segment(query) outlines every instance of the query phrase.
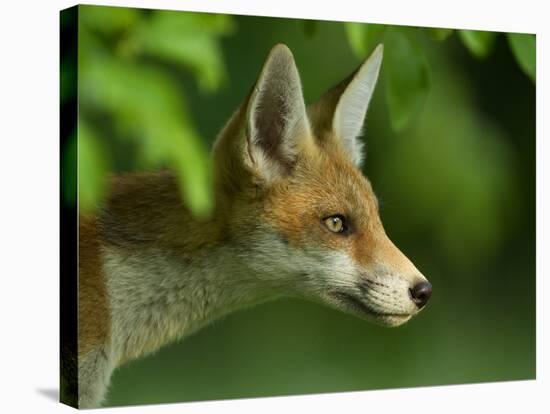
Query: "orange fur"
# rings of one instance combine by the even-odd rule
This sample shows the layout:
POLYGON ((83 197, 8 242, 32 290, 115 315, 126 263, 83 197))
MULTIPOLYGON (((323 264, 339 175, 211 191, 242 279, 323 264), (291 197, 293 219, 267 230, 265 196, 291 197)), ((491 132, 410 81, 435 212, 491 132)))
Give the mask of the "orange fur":
POLYGON ((335 144, 329 152, 325 150, 304 154, 304 158, 298 162, 295 174, 272 188, 267 197, 267 217, 270 223, 288 237, 289 241, 297 246, 317 245, 331 249, 346 250, 354 254, 354 258, 360 263, 368 259, 368 250, 374 250, 372 245, 377 238, 375 233, 382 231, 381 224, 378 216, 375 198, 369 182, 348 161, 335 144), (352 218, 355 231, 353 237, 339 237, 329 232, 322 223, 322 218, 341 213, 352 218))

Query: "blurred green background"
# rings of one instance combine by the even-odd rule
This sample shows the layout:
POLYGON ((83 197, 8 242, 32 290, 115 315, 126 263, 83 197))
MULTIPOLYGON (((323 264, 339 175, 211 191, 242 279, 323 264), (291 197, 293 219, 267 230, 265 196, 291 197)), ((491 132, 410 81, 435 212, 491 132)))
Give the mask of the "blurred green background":
MULTIPOLYGON (((380 80, 369 110, 365 136, 367 151, 365 171, 381 201, 381 215, 389 236, 431 281, 435 292, 427 309, 405 326, 395 329, 381 328, 316 304, 286 299, 239 311, 152 356, 127 364, 115 372, 106 405, 117 405, 187 401, 528 379, 535 375, 535 36, 527 35, 239 16, 230 16, 90 6, 78 6, 78 91, 71 87, 61 90, 62 106, 79 99, 78 140, 75 127, 65 151, 66 181, 76 180, 75 152, 78 147, 80 209, 92 211, 108 192, 102 179, 109 172, 140 170, 167 166, 178 170, 183 197, 197 215, 210 213, 212 205, 208 150, 217 133, 255 82, 268 51, 276 43, 285 42, 293 52, 301 75, 306 102, 311 102, 354 70, 379 41, 386 45, 380 80)), ((62 57, 61 76, 72 77, 76 72, 70 50, 62 57)), ((67 32, 76 21, 62 14, 61 30, 67 32)), ((64 194, 65 204, 75 203, 77 194, 64 194)))

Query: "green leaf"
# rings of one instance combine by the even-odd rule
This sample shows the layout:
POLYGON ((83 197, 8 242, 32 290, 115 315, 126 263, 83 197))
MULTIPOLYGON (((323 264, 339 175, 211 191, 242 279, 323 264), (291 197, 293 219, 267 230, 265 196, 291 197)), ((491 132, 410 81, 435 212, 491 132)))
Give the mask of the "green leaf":
MULTIPOLYGON (((79 109, 82 120, 86 121, 90 115, 108 116, 113 122, 114 140, 128 139, 135 150, 135 165, 139 168, 157 168, 170 167, 177 172, 183 199, 194 215, 205 216, 213 210, 213 195, 209 154, 191 120, 180 85, 172 76, 166 65, 159 65, 158 60, 190 70, 203 90, 215 90, 221 85, 225 71, 220 42, 222 36, 232 33, 234 24, 231 16, 200 13, 184 13, 172 11, 148 11, 120 8, 84 6, 82 15, 83 23, 79 29, 79 109)), ((84 172, 81 199, 81 207, 94 206, 105 194, 105 189, 95 177, 103 176, 108 166, 97 162, 99 152, 104 152, 89 125, 83 122, 83 136, 84 172)))
POLYGON ((305 36, 309 38, 313 37, 317 32, 318 28, 318 22, 314 20, 303 20, 302 26, 305 36))
POLYGON ((189 134, 181 137, 181 141, 189 144, 179 147, 179 153, 175 159, 173 167, 178 173, 180 188, 184 200, 188 200, 191 210, 199 217, 206 217, 210 215, 214 207, 214 203, 213 186, 211 172, 212 171, 211 160, 202 146, 192 144, 199 142, 198 137, 189 134))
POLYGON ((385 60, 382 67, 385 78, 385 89, 392 127, 397 131, 401 131, 407 126, 422 107, 428 93, 430 85, 427 62, 422 50, 414 40, 412 34, 406 34, 396 29, 387 30, 384 50, 385 60))
POLYGON ((207 91, 213 91, 219 88, 224 79, 225 68, 223 60, 223 54, 219 42, 220 37, 231 33, 234 27, 230 16, 193 13, 184 13, 165 11, 159 11, 152 15, 151 19, 143 23, 136 31, 133 39, 128 40, 147 55, 160 58, 190 70, 197 79, 202 90, 207 91))
POLYGON ((453 29, 443 28, 426 28, 425 30, 432 39, 438 41, 443 41, 449 37, 453 32, 453 29))
POLYGON ((81 104, 84 109, 90 106, 100 107, 112 114, 116 120, 129 128, 128 135, 139 144, 138 150, 144 167, 171 167, 178 171, 185 202, 194 214, 204 216, 211 212, 213 205, 213 198, 210 180, 210 168, 207 151, 203 145, 191 122, 189 114, 177 85, 172 79, 156 68, 140 65, 136 65, 111 59, 95 58, 82 68, 80 88, 81 104))
POLYGON ((84 5, 79 5, 79 22, 87 28, 108 35, 123 31, 132 27, 141 18, 142 10, 132 8, 84 5))
POLYGON ((345 23, 346 34, 352 50, 358 58, 363 59, 373 50, 377 43, 381 41, 383 35, 386 28, 385 25, 358 23, 345 23))
POLYGON ((531 79, 535 84, 536 80, 536 39, 535 35, 531 34, 507 33, 508 42, 515 57, 520 67, 531 79))
POLYGON ((497 33, 493 32, 484 31, 466 30, 459 30, 459 35, 462 41, 462 42, 473 55, 479 58, 485 58, 491 51, 494 44, 497 33))
POLYGON ((90 128, 84 121, 79 120, 78 131, 78 200, 79 210, 86 213, 94 211, 105 195, 106 185, 105 179, 110 166, 108 154, 102 143, 90 128))

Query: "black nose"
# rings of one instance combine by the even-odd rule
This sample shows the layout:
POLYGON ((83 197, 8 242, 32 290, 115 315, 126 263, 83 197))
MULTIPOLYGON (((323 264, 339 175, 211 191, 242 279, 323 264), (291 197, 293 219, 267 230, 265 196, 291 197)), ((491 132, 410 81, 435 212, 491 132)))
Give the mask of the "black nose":
POLYGON ((423 281, 414 286, 410 291, 411 298, 417 306, 418 308, 422 308, 428 301, 431 295, 432 291, 432 287, 430 283, 426 281, 423 281))

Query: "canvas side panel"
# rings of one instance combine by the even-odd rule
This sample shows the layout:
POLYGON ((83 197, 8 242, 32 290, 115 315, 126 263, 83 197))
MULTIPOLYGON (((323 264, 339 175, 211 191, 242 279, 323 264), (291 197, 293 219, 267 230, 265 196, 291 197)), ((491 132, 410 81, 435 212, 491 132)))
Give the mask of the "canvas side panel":
POLYGON ((76 408, 78 403, 77 330, 77 290, 78 286, 77 261, 77 204, 76 200, 77 190, 77 147, 76 136, 78 107, 77 90, 78 6, 60 11, 60 198, 60 401, 66 404, 76 408))

